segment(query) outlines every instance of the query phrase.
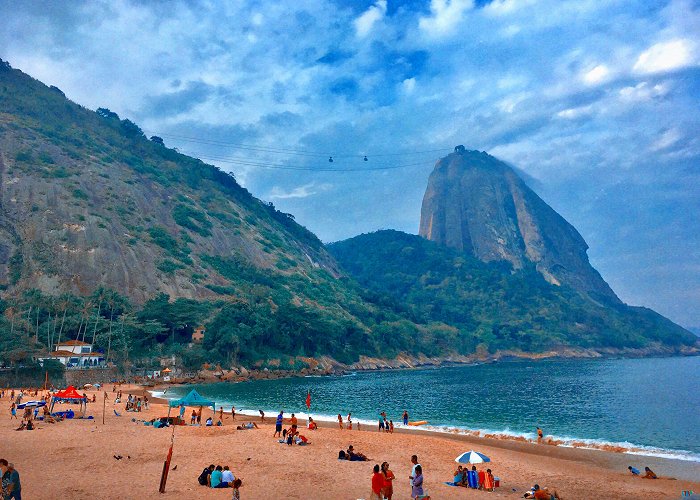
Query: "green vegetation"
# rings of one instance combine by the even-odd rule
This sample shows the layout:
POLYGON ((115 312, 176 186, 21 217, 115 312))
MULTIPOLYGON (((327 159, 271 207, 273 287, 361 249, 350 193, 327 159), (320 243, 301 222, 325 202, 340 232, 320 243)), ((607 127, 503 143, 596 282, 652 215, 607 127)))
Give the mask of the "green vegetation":
POLYGON ((460 352, 472 352, 482 345, 493 351, 501 349, 517 349, 533 352, 564 346, 591 347, 642 347, 654 341, 676 346, 694 344, 696 339, 683 329, 649 309, 595 303, 571 289, 549 285, 533 267, 513 273, 508 265, 499 263, 486 264, 472 257, 438 245, 420 237, 395 231, 379 231, 330 245, 329 249, 341 264, 360 284, 368 289, 368 298, 398 310, 415 322, 440 321, 460 331, 455 346, 460 352))
POLYGON ((181 203, 175 206, 172 213, 173 218, 177 224, 201 235, 205 237, 211 235, 212 224, 207 218, 206 214, 190 206, 181 203))

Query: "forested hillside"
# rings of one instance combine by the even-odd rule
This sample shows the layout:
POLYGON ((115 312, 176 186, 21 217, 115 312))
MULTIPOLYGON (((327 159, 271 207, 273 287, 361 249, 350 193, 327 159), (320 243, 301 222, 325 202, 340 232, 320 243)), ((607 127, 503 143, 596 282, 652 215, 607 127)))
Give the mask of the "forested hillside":
POLYGON ((459 331, 458 339, 452 347, 467 354, 478 348, 492 352, 499 349, 515 349, 534 352, 566 346, 589 348, 640 348, 656 343, 677 347, 696 344, 697 340, 691 333, 651 310, 617 303, 602 304, 569 287, 552 285, 531 265, 514 272, 510 264, 504 261, 485 263, 470 255, 406 233, 388 230, 359 236, 330 245, 329 249, 344 269, 364 287, 376 294, 375 299, 400 309, 414 322, 444 322, 459 331))

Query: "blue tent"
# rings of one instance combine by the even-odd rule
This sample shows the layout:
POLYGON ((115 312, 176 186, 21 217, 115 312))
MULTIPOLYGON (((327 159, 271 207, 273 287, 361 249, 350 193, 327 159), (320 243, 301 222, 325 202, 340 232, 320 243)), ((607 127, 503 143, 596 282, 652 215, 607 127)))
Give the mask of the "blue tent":
POLYGON ((169 407, 177 407, 182 405, 191 407, 198 406, 211 406, 215 410, 215 402, 204 398, 194 389, 184 397, 180 399, 174 400, 169 400, 169 407))

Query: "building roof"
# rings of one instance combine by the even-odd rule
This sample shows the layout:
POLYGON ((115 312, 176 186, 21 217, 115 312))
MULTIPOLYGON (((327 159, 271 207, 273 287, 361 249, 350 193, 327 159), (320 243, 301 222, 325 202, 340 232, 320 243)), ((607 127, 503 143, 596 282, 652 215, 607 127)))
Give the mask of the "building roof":
POLYGON ((50 357, 96 357, 103 356, 103 353, 99 352, 83 353, 75 353, 70 351, 62 350, 58 350, 50 353, 50 357))
POLYGON ((80 346, 88 346, 93 345, 82 341, 76 340, 67 340, 69 341, 61 342, 57 345, 80 346))

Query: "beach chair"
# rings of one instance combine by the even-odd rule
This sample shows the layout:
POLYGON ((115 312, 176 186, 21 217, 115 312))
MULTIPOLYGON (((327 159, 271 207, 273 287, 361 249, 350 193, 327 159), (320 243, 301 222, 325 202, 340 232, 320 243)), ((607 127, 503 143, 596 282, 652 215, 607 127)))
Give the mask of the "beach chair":
POLYGON ((467 471, 467 480, 469 488, 478 489, 479 486, 478 475, 477 471, 476 471, 471 470, 467 471))

